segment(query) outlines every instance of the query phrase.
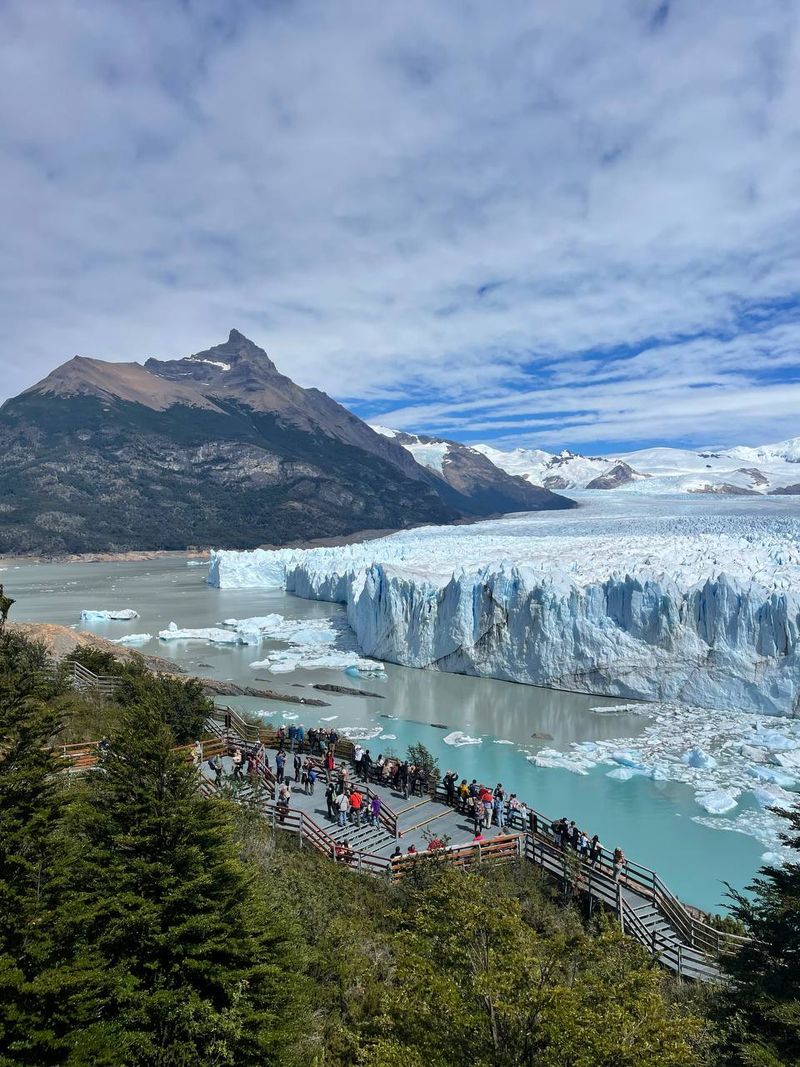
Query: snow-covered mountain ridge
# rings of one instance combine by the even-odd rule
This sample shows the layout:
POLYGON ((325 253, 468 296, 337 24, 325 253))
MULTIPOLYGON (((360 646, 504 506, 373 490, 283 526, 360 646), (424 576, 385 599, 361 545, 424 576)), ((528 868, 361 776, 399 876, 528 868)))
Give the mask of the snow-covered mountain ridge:
POLYGON ((343 602, 360 647, 368 655, 402 664, 605 694, 783 714, 798 714, 798 635, 800 631, 800 520, 792 499, 650 498, 623 493, 579 493, 583 507, 574 511, 520 515, 464 527, 426 527, 359 544, 319 549, 213 553, 208 581, 222 587, 282 587, 303 597, 343 602))
POLYGON ((754 493, 800 493, 800 437, 782 442, 755 447, 740 446, 719 450, 692 450, 667 447, 658 447, 602 456, 584 456, 565 450, 555 455, 541 450, 520 448, 507 452, 479 443, 473 447, 504 470, 552 490, 591 488, 617 488, 649 494, 683 492, 731 495, 754 493))

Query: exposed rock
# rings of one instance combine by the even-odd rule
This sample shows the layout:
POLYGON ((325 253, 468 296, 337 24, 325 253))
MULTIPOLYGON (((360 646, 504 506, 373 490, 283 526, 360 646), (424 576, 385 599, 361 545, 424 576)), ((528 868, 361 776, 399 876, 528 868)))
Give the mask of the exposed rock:
POLYGON ((286 694, 271 690, 238 685, 228 681, 222 681, 205 677, 197 678, 202 684, 206 694, 212 696, 227 695, 257 697, 263 699, 282 701, 298 705, 305 705, 319 707, 330 707, 329 702, 317 698, 303 697, 293 694, 286 694))
POLYGON ((313 688, 317 690, 339 694, 377 698, 384 699, 384 695, 376 693, 328 683, 314 683, 313 688))
POLYGON ((614 465, 611 469, 587 483, 585 489, 606 490, 615 489, 630 482, 641 479, 647 476, 640 473, 624 462, 620 461, 614 465))
POLYGON ((10 509, 0 513, 0 552, 17 555, 122 552, 206 545, 249 547, 322 537, 343 537, 357 531, 395 529, 422 523, 446 522, 505 510, 571 506, 569 502, 508 478, 506 495, 487 495, 464 476, 462 489, 417 463, 404 447, 381 435, 318 389, 303 389, 280 373, 262 349, 233 329, 225 343, 184 359, 123 364, 76 357, 0 408, 0 498, 10 509))
POLYGON ((756 490, 728 483, 720 483, 716 484, 708 484, 688 489, 687 491, 691 493, 704 493, 724 495, 759 495, 756 490))

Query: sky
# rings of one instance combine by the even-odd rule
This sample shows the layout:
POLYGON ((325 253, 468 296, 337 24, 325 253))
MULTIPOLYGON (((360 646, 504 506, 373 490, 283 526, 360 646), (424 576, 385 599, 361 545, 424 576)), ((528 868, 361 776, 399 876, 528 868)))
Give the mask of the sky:
POLYGON ((318 386, 372 422, 469 441, 590 452, 655 444, 695 445, 758 444, 800 434, 800 0, 572 0, 568 3, 452 0, 300 2, 0 0, 0 319, 0 401, 26 388, 75 354, 119 361, 180 357, 223 341, 233 326, 266 348, 280 369, 304 386, 318 386))

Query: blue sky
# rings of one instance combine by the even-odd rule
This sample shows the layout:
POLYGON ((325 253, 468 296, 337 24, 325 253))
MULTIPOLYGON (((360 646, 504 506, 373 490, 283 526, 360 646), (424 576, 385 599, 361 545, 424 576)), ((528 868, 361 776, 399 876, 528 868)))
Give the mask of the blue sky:
POLYGON ((266 347, 281 370, 387 425, 476 441, 592 452, 657 443, 699 445, 757 443, 800 435, 800 5, 794 0, 713 0, 486 4, 435 0, 389 3, 112 2, 0 0, 0 60, 7 90, 0 99, 0 305, 5 341, 0 358, 0 399, 18 392, 76 353, 120 361, 183 355, 224 339, 233 325, 266 347))

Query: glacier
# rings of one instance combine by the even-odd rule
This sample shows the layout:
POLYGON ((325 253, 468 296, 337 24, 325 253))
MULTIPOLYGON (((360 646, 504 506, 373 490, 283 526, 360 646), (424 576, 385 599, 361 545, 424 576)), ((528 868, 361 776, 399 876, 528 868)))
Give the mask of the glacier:
POLYGON ((785 502, 760 498, 732 501, 665 501, 609 492, 572 512, 522 514, 460 527, 424 527, 357 544, 325 548, 211 552, 208 582, 223 588, 282 588, 302 597, 343 603, 362 654, 398 664, 633 699, 794 716, 800 713, 798 634, 800 630, 800 511, 785 502))

